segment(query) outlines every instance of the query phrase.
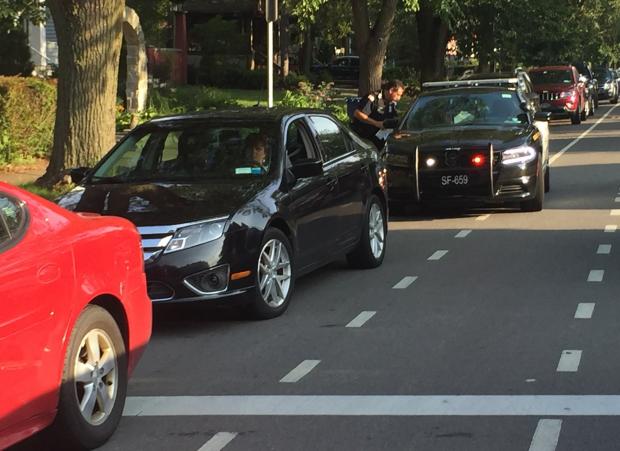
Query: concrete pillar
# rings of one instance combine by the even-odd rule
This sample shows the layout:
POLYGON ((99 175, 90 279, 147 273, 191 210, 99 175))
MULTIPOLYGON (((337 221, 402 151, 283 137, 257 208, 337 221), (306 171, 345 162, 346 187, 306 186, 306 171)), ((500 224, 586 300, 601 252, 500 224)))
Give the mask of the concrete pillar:
POLYGON ((35 70, 41 71, 47 65, 46 50, 46 38, 45 27, 42 23, 38 25, 28 22, 28 40, 30 48, 31 61, 35 67, 35 70))
POLYGON ((132 9, 126 6, 123 27, 123 36, 125 40, 127 52, 127 64, 126 85, 127 111, 134 113, 145 110, 146 105, 148 86, 147 59, 144 34, 141 28, 138 14, 132 9))

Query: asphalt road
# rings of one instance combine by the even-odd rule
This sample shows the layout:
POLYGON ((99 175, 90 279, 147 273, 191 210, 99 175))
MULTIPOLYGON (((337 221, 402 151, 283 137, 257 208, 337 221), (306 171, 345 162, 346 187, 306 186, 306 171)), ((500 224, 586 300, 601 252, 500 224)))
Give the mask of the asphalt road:
POLYGON ((291 306, 282 318, 261 322, 248 322, 235 312, 208 309, 198 305, 157 306, 152 341, 130 385, 125 415, 116 434, 102 450, 234 451, 238 450, 595 451, 620 449, 620 230, 620 120, 620 109, 603 104, 594 117, 576 127, 563 120, 551 125, 551 186, 542 213, 525 213, 509 208, 434 209, 390 219, 387 254, 382 267, 368 271, 350 270, 342 260, 299 280, 291 306))

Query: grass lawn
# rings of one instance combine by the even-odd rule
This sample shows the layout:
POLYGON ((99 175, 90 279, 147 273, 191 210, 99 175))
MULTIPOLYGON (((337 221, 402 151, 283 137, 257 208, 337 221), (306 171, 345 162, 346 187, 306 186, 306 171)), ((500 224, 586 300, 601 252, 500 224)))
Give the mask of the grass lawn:
MULTIPOLYGON (((266 89, 264 90, 227 89, 219 89, 224 93, 244 107, 248 107, 255 106, 260 100, 260 106, 266 106, 268 94, 266 89)), ((279 90, 274 90, 274 103, 277 105, 281 100, 284 95, 284 90, 277 89, 279 90)))

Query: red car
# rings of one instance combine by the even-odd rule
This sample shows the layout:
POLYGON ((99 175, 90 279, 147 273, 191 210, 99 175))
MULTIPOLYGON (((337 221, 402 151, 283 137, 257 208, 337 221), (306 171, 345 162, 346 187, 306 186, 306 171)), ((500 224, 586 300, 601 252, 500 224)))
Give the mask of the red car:
POLYGON ((580 78, 578 71, 574 66, 567 65, 565 66, 548 66, 531 69, 529 75, 535 90, 540 96, 541 111, 546 112, 552 112, 552 119, 569 118, 573 124, 578 124, 592 113, 592 106, 587 94, 585 83, 580 78))
POLYGON ((151 302, 147 296, 139 234, 131 223, 121 218, 78 215, 14 186, 0 182, 0 450, 52 425, 46 433, 57 434, 58 449, 88 449, 102 445, 116 429, 124 406, 127 382, 150 338, 152 317, 151 302))

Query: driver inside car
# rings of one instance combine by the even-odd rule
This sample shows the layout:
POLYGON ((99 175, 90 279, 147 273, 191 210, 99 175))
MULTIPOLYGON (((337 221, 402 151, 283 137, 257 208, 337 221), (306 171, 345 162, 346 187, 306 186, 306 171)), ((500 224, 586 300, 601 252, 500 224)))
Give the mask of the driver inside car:
POLYGON ((265 169, 268 165, 267 158, 267 139, 264 135, 257 133, 251 133, 246 139, 246 148, 249 149, 249 158, 252 163, 265 169))

